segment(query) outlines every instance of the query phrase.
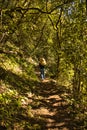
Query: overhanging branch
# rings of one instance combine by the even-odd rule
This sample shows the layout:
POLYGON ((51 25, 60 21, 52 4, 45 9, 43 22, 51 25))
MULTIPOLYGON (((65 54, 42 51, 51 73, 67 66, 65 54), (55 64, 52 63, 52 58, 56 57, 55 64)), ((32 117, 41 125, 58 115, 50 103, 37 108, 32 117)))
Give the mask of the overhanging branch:
POLYGON ((42 9, 35 7, 30 7, 32 8, 28 7, 28 8, 17 7, 13 9, 10 10, 12 11, 16 11, 20 12, 25 10, 28 11, 30 10, 37 11, 44 14, 50 14, 59 8, 63 8, 64 5, 68 4, 74 0, 69 0, 65 1, 63 2, 65 3, 58 5, 49 11, 47 9, 47 2, 49 1, 46 1, 46 11, 45 11, 42 9))

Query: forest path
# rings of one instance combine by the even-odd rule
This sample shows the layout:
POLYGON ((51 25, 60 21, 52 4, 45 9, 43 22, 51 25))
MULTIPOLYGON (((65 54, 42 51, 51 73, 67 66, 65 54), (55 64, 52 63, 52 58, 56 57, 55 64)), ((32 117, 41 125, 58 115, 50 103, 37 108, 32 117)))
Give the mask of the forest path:
POLYGON ((36 84, 36 88, 34 90, 34 94, 35 94, 37 95, 33 97, 33 102, 31 102, 32 110, 32 112, 35 118, 36 118, 34 122, 32 123, 36 123, 39 124, 40 128, 40 130, 73 130, 72 126, 71 128, 72 121, 70 119, 68 111, 68 105, 64 99, 64 93, 66 93, 66 90, 64 86, 57 86, 54 81, 53 81, 49 79, 45 79, 42 83, 42 81, 40 81, 36 84))
MULTIPOLYGON (((32 78, 31 76, 31 79, 22 78, 15 74, 9 71, 7 71, 2 68, 1 67, 2 72, 7 76, 9 76, 8 81, 9 85, 10 84, 9 88, 8 86, 0 86, 0 93, 3 95, 7 94, 6 95, 5 99, 9 99, 11 101, 8 105, 4 102, 2 111, 1 111, 4 118, 2 119, 2 123, 0 127, 0 130, 78 130, 72 128, 73 124, 72 126, 73 121, 70 117, 67 101, 66 103, 65 99, 65 94, 69 93, 68 92, 65 86, 61 86, 57 85, 55 81, 51 79, 50 78, 46 79, 42 82, 39 77, 39 73, 37 70, 36 73, 38 79, 32 78), (9 121, 11 125, 8 127, 12 127, 9 129, 10 128, 7 129, 3 127, 4 125, 3 123, 5 119, 6 119, 7 123, 9 121), (11 96, 9 96, 10 92, 14 92, 14 89, 16 93, 17 91, 17 95, 13 93, 13 95, 11 96), (7 115, 3 112, 4 109, 5 111, 7 115), (12 80, 10 78, 11 76, 14 80, 12 80), (10 114, 11 116, 9 117, 9 112, 10 114), (17 83, 16 85, 16 81, 18 81, 17 83), (11 111, 8 112, 8 109, 9 110, 11 111), (6 117, 8 115, 9 118, 6 117), (9 91, 9 95, 8 93, 9 91)), ((2 77, 2 81, 4 78, 6 77, 2 77)))

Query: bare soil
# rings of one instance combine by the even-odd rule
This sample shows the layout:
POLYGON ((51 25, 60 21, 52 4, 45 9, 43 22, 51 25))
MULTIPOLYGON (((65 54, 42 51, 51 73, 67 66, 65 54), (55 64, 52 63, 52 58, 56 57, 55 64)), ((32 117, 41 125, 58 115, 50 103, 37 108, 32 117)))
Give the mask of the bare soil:
MULTIPOLYGON (((31 103, 32 108, 32 112, 34 116, 36 119, 35 121, 40 125, 40 129, 43 130, 74 130, 74 128, 72 128, 72 119, 71 121, 70 116, 68 110, 68 105, 66 101, 64 99, 64 93, 66 93, 66 90, 64 86, 57 86, 55 82, 51 80, 45 79, 45 80, 38 83, 36 89, 35 87, 34 95, 36 92, 36 96, 34 96, 31 103)), ((32 122, 34 123, 36 122, 32 122)))

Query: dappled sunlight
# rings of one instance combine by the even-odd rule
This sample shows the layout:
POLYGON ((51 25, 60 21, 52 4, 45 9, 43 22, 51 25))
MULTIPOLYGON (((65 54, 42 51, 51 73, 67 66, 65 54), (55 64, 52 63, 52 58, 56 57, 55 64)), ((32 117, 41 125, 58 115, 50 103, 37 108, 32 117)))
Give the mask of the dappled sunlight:
POLYGON ((0 130, 87 130, 87 24, 87 0, 41 0, 4 0, 0 0, 0 63, 0 130), (46 63, 40 60, 44 58, 46 61, 46 63))
POLYGON ((64 86, 58 86, 54 84, 56 83, 52 83, 50 80, 47 82, 42 82, 38 83, 34 92, 36 93, 37 97, 38 98, 34 97, 31 99, 33 99, 32 103, 31 101, 32 111, 35 117, 39 117, 39 116, 44 119, 46 123, 45 128, 46 129, 58 129, 56 130, 60 129, 69 130, 70 128, 68 127, 72 127, 72 122, 68 113, 68 106, 67 102, 62 98, 64 97, 61 97, 62 93, 64 93, 64 89, 63 91, 64 86))
POLYGON ((0 64, 1 68, 2 67, 4 68, 2 69, 9 70, 14 73, 18 75, 22 75, 23 72, 19 64, 17 63, 16 62, 13 58, 11 59, 10 59, 7 57, 3 55, 4 56, 0 56, 2 62, 0 64))
MULTIPOLYGON (((24 130, 28 128, 28 129, 32 129, 34 127, 37 129, 44 130, 55 129, 71 130, 72 126, 73 126, 73 122, 69 112, 68 111, 69 104, 66 102, 65 98, 65 94, 67 93, 67 89, 65 86, 61 86, 57 85, 55 81, 51 79, 48 78, 43 81, 31 78, 21 77, 18 75, 17 75, 9 70, 5 70, 4 68, 0 67, 1 74, 1 83, 0 98, 4 104, 2 105, 3 109, 0 109, 1 114, 2 116, 3 110, 8 111, 9 115, 8 117, 8 113, 6 118, 6 114, 3 115, 1 125, 2 123, 3 127, 8 118, 10 118, 10 122, 14 122, 12 126, 15 129, 24 130), (14 119, 11 117, 14 116, 14 119), (10 111, 7 110, 9 109, 10 111)), ((8 122, 8 126, 10 125, 8 122)))

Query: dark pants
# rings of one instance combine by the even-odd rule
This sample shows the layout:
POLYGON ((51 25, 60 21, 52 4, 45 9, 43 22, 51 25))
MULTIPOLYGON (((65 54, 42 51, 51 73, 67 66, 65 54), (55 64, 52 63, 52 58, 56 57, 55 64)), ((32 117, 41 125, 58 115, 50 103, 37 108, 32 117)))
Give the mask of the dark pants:
POLYGON ((45 77, 44 68, 40 68, 40 73, 41 79, 44 79, 45 77))

